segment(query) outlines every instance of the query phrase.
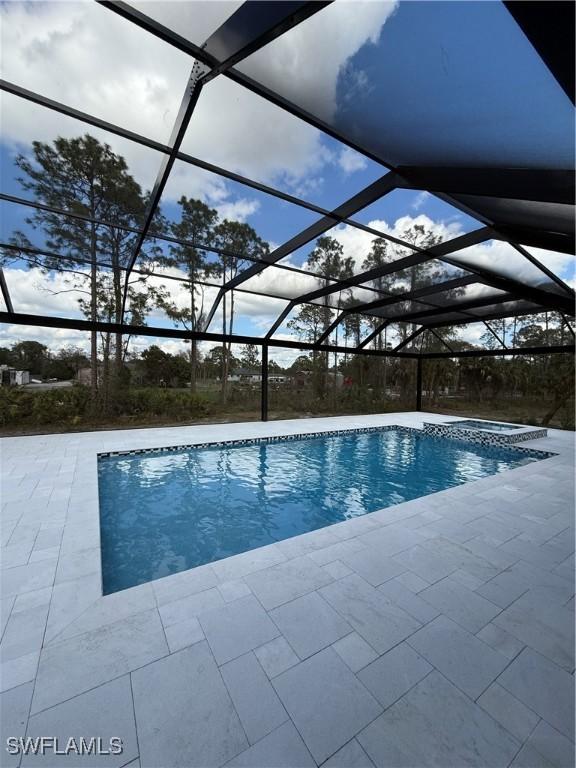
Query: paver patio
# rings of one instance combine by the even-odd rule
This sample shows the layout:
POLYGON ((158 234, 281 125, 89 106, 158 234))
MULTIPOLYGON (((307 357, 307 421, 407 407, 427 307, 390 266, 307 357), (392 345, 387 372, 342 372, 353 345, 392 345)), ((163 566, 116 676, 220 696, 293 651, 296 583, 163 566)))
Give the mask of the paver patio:
POLYGON ((21 764, 167 767, 253 766, 257 767, 360 766, 572 766, 574 762, 574 434, 549 429, 549 436, 523 445, 556 453, 554 457, 115 594, 102 597, 96 459, 98 452, 270 435, 392 424, 421 427, 423 419, 440 422, 446 417, 418 412, 387 415, 11 438, 2 440, 2 629, 1 656, 3 766, 20 766, 20 757, 3 752, 6 736, 121 737, 124 754, 87 759, 74 756, 26 756, 21 764))

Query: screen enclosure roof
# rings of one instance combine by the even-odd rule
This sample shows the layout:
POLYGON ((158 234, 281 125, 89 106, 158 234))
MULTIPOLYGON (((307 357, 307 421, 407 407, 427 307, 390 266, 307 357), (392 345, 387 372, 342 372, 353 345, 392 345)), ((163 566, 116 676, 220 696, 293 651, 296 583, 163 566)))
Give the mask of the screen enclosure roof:
MULTIPOLYGON (((85 330, 127 328, 131 279, 155 279, 174 292, 190 279, 183 269, 167 267, 161 256, 177 245, 201 250, 209 267, 195 277, 206 301, 201 327, 193 333, 165 322, 129 329, 150 336, 222 340, 231 336, 221 323, 222 305, 233 296, 261 307, 269 321, 260 335, 231 331, 234 342, 344 351, 337 332, 345 325, 366 323, 364 335, 347 352, 417 356, 422 334, 435 334, 448 357, 462 350, 442 340, 442 328, 550 312, 562 316, 573 342, 574 174, 574 4, 566 2, 348 2, 220 2, 208 13, 204 2, 114 2, 105 0, 86 9, 91 43, 103 60, 127 28, 131 37, 125 58, 138 48, 148 51, 160 78, 168 79, 178 97, 169 106, 170 121, 154 109, 154 92, 144 110, 140 93, 122 111, 95 105, 90 83, 70 70, 68 84, 59 73, 18 67, 8 56, 1 84, 4 115, 23 114, 28 125, 50 124, 55 136, 92 134, 138 160, 138 182, 147 192, 145 206, 125 222, 107 221, 85 209, 25 193, 8 168, 0 192, 2 219, 1 317, 4 322, 85 330), (67 259, 41 231, 24 243, 14 235, 17 225, 40 210, 63 223, 73 220, 112 227, 130 237, 130 251, 120 266, 124 287, 120 321, 84 319, 64 306, 33 313, 14 299, 7 264, 50 262, 52 273, 67 259), (183 238, 170 220, 185 178, 209 202, 234 191, 237 212, 246 199, 260 214, 254 227, 265 246, 258 249, 183 238), (286 339, 286 324, 305 306, 324 308, 330 321, 307 344, 286 339), (354 246, 346 268, 333 272, 313 255, 326 247, 326 238, 354 246), (376 350, 374 338, 397 323, 410 323, 410 332, 399 345, 376 350), (339 168, 323 186, 316 184, 314 152, 302 161, 301 146, 316 146, 317 159, 339 168), (239 109, 258 120, 258 136, 234 133, 239 109), (430 204, 443 225, 427 233, 417 212, 421 204, 430 204), (365 37, 350 42, 352 20, 365 37), (151 268, 150 252, 160 254, 151 268)), ((72 14, 79 3, 60 4, 60 14, 72 14)), ((97 264, 103 272, 114 267, 102 253, 97 264)), ((130 88, 150 87, 135 74, 130 88)), ((9 12, 2 36, 12 35, 9 12)))

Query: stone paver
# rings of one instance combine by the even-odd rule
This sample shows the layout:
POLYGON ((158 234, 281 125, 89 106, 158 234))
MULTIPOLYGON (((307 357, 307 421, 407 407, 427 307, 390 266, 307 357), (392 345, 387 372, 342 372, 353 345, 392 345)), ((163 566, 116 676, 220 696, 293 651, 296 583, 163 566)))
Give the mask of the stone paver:
POLYGON ((378 531, 374 531, 364 534, 358 538, 361 542, 375 549, 374 554, 379 553, 381 558, 394 555, 414 547, 426 541, 426 537, 422 535, 420 531, 406 528, 402 524, 398 525, 388 525, 378 531))
POLYGON ((366 548, 360 551, 346 555, 342 558, 343 562, 373 586, 378 586, 404 572, 406 568, 388 557, 384 556, 377 546, 366 546, 366 548))
POLYGON ((132 675, 135 709, 142 768, 157 768, 161 766, 177 766, 183 768, 203 768, 224 763, 248 747, 248 743, 235 709, 206 643, 204 641, 135 671, 132 675))
MULTIPOLYGON (((100 737, 104 748, 110 750, 110 740, 113 736, 122 740, 122 753, 102 755, 98 758, 91 758, 93 763, 96 759, 103 768, 107 766, 123 766, 138 756, 138 748, 129 674, 121 677, 31 717, 28 723, 27 736, 34 738, 49 735, 57 738, 61 750, 72 736, 78 741, 83 736, 88 740, 91 736, 100 737)), ((77 766, 85 765, 89 760, 84 756, 71 753, 64 757, 48 751, 43 755, 30 754, 22 758, 22 766, 31 766, 38 765, 60 768, 64 765, 77 766)))
POLYGON ((218 588, 225 602, 231 602, 235 600, 248 595, 251 594, 251 590, 246 583, 240 580, 228 581, 219 585, 218 588))
POLYGON ((323 764, 323 768, 372 768, 375 766, 355 738, 349 742, 327 761, 323 764))
MULTIPOLYGON (((99 598, 90 604, 89 608, 71 622, 56 636, 55 640, 67 639, 102 627, 141 612, 150 610, 156 607, 153 590, 151 584, 142 584, 132 589, 104 596, 99 598)), ((73 584, 77 584, 76 580, 73 584)))
POLYGON ((52 585, 54 581, 58 561, 55 557, 54 559, 31 563, 3 569, 1 584, 0 586, 2 599, 18 595, 52 585))
POLYGON ((379 704, 331 648, 327 648, 274 679, 273 684, 298 730, 316 761, 320 763, 332 755, 378 715, 382 711, 379 704))
POLYGON ((532 733, 526 744, 527 747, 534 750, 546 760, 550 764, 562 768, 572 768, 575 763, 575 746, 572 741, 564 737, 555 729, 543 720, 541 720, 532 733))
POLYGON ((246 576, 245 580, 266 610, 270 610, 315 590, 331 582, 333 578, 306 555, 246 576))
POLYGON ((354 574, 321 589, 320 593, 378 653, 384 653, 420 628, 421 624, 405 611, 388 600, 383 594, 363 580, 360 576, 354 574))
POLYGON ((217 609, 200 614, 199 621, 218 664, 223 664, 278 637, 281 633, 254 596, 247 596, 217 609))
POLYGON ((272 678, 285 671, 299 662, 299 659, 284 637, 279 637, 255 649, 255 654, 268 677, 272 678))
MULTIPOLYGON (((327 767, 403 766, 573 766, 574 479, 572 434, 551 429, 548 438, 524 445, 558 453, 554 457, 109 595, 102 595, 96 453, 387 423, 420 427, 423 420, 444 421, 442 414, 406 414, 368 416, 12 438, 2 443, 0 528, 2 569, 0 669, 2 720, 6 735, 79 729, 92 733, 92 722, 105 732, 111 722, 126 733, 128 749, 118 766, 217 766, 304 767, 324 760, 327 767), (131 682, 136 719, 127 695, 131 682), (135 726, 140 756, 133 749, 135 726)), ((8 767, 18 763, 5 754, 8 767)))
POLYGON ((504 655, 511 659, 515 658, 526 645, 494 623, 489 623, 479 631, 476 635, 479 639, 504 655))
POLYGON ((298 732, 292 722, 287 722, 273 732, 226 764, 228 768, 285 768, 315 768, 316 764, 298 732))
POLYGON ((503 609, 507 607, 530 589, 525 580, 515 573, 511 567, 496 576, 492 579, 480 585, 476 590, 478 594, 486 598, 503 609))
POLYGON ((210 611, 224 606, 225 604, 220 592, 217 588, 211 588, 159 606, 159 611, 164 627, 168 627, 210 611))
POLYGON ((218 585, 218 579, 212 567, 209 565, 171 575, 151 582, 152 588, 159 606, 202 592, 218 585))
POLYGON ((0 640, 2 638, 13 608, 17 599, 15 596, 13 596, 0 601, 0 640))
POLYGON ((442 579, 451 574, 457 567, 446 562, 442 557, 426 549, 422 545, 417 545, 396 555, 394 559, 401 565, 429 583, 433 583, 442 579))
POLYGON ((36 713, 166 655, 169 651, 157 610, 142 613, 73 638, 47 646, 41 653, 31 712, 36 713))
POLYGON ((574 669, 574 616, 568 609, 552 604, 549 600, 537 593, 530 591, 521 597, 494 619, 495 624, 558 664, 571 673, 574 669))
POLYGON ((360 671, 357 676, 371 692, 383 707, 387 708, 400 698, 417 683, 432 671, 433 667, 406 643, 402 643, 394 648, 360 671))
POLYGON ((75 621, 86 614, 90 615, 90 608, 99 600, 102 593, 100 580, 96 574, 91 575, 72 581, 58 584, 53 588, 48 617, 45 636, 45 644, 52 642, 68 627, 75 621))
POLYGON ((518 750, 520 743, 509 734, 482 710, 437 672, 433 672, 417 685, 362 732, 357 739, 378 768, 399 767, 406 768, 427 765, 443 768, 460 768, 464 765, 480 768, 506 768, 518 750))
POLYGON ((574 740, 574 677, 544 657, 531 649, 526 648, 510 665, 498 679, 498 683, 563 734, 574 740))
POLYGON ((355 674, 376 659, 378 655, 370 645, 356 632, 352 632, 339 640, 332 645, 333 648, 351 669, 355 674))
POLYGON ((392 602, 398 605, 415 619, 423 624, 427 623, 435 618, 439 615, 439 611, 432 605, 421 597, 420 593, 414 594, 411 590, 395 579, 393 579, 380 586, 379 591, 387 597, 392 602))
POLYGON ((301 659, 304 659, 338 640, 352 631, 351 627, 318 593, 314 592, 282 605, 270 612, 270 616, 290 645, 301 659))
POLYGON ((193 617, 168 626, 164 628, 166 638, 171 653, 175 652, 202 640, 206 638, 197 618, 193 617))
POLYGON ((447 617, 441 616, 407 639, 411 646, 464 692, 474 699, 480 695, 508 664, 508 658, 483 643, 447 617))
POLYGON ((477 703, 514 736, 522 742, 528 738, 539 721, 538 715, 523 704, 497 683, 493 683, 478 699, 477 703))
POLYGON ((339 579, 349 575, 354 571, 342 562, 338 560, 326 564, 322 568, 334 579, 339 579))
POLYGON ((12 688, 0 694, 0 735, 3 752, 2 765, 6 768, 14 768, 20 764, 20 754, 11 754, 6 751, 8 737, 21 738, 25 736, 31 699, 33 691, 33 686, 31 682, 20 686, 12 688))
POLYGON ((440 612, 452 619, 470 632, 476 633, 500 613, 501 609, 492 603, 448 577, 421 591, 418 597, 431 604, 440 612))
POLYGON ((18 610, 14 607, 6 626, 0 645, 0 658, 2 662, 41 650, 48 611, 48 604, 22 610, 18 610))
POLYGON ((0 691, 5 691, 33 680, 36 676, 40 652, 37 651, 2 662, 0 662, 0 691))
POLYGON ((100 547, 93 547, 88 549, 83 549, 60 556, 56 572, 55 581, 56 584, 77 579, 92 573, 99 573, 100 567, 100 547))
POLYGON ((425 580, 411 571, 405 571, 390 582, 388 583, 388 587, 392 584, 399 584, 404 587, 417 594, 423 589, 429 586, 429 582, 425 580))
POLYGON ((250 744, 254 744, 287 720, 288 716, 275 691, 253 653, 250 652, 222 666, 221 673, 250 744))

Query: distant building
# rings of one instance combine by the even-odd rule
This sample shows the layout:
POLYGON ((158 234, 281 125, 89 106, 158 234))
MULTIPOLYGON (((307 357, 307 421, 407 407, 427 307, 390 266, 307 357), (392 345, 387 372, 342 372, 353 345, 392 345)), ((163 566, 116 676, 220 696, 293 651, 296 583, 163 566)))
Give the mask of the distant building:
POLYGON ((261 372, 245 368, 238 368, 228 375, 228 382, 253 383, 261 382, 262 377, 261 372))
POLYGON ((27 384, 30 382, 30 373, 26 370, 18 370, 7 365, 0 365, 0 386, 19 386, 27 384))
MULTIPOLYGON (((262 380, 262 374, 260 370, 253 370, 244 368, 240 368, 234 370, 228 377, 228 381, 233 383, 235 382, 252 386, 260 384, 262 380)), ((281 373, 269 373, 268 378, 269 385, 276 386, 287 384, 292 380, 291 374, 281 373)))

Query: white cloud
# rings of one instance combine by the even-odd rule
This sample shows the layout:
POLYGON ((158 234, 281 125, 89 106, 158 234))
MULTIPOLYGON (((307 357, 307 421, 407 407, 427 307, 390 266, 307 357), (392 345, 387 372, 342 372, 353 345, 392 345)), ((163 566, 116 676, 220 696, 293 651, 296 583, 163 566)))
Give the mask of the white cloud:
MULTIPOLYGON (((190 58, 93 2, 43 2, 39 3, 4 3, 1 10, 4 77, 49 97, 161 141, 168 139, 190 71, 190 58)), ((34 133, 43 127, 37 124, 26 129, 22 139, 35 138, 34 133)), ((8 135, 13 123, 8 119, 8 135)), ((57 118, 60 124, 64 124, 64 118, 57 118)))
MULTIPOLYGON (((74 317, 82 317, 77 300, 87 297, 87 293, 82 291, 83 285, 77 289, 72 286, 69 276, 63 273, 52 273, 45 274, 38 268, 4 267, 4 273, 15 310, 20 313, 74 317)), ((243 319, 258 320, 264 333, 288 303, 288 299, 278 299, 263 295, 234 291, 236 321, 243 319)), ((169 293, 172 302, 180 309, 189 308, 190 300, 189 292, 186 284, 154 275, 147 279, 147 284, 157 288, 165 288, 169 293)), ((216 296, 218 289, 215 285, 203 286, 204 306, 207 312, 216 296)), ((156 310, 149 317, 149 324, 156 322, 171 324, 163 314, 156 310)), ((182 273, 177 269, 164 266, 158 269, 162 274, 182 277, 182 273)), ((259 290, 274 290, 275 286, 271 275, 260 285, 259 290)), ((211 325, 211 330, 219 330, 222 321, 221 306, 211 325)), ((278 270, 288 277, 294 274, 285 270, 278 270)), ((83 270, 78 270, 81 283, 83 270)), ((86 288, 88 285, 88 276, 86 272, 86 288)), ((135 284, 136 291, 139 284, 135 284)))
MULTIPOLYGON (((43 276, 37 268, 29 270, 6 268, 5 273, 17 311, 58 316, 81 317, 77 303, 79 293, 61 293, 67 288, 62 275, 43 276)), ((282 300, 235 291, 236 331, 262 337, 289 302, 282 300)), ((85 332, 47 328, 12 325, 6 324, 0 336, 0 345, 7 346, 25 340, 38 340, 54 351, 69 345, 79 346, 89 352, 89 334, 85 332)), ((130 348, 131 354, 138 354, 154 343, 165 351, 174 354, 187 351, 189 347, 183 340, 135 336, 131 338, 130 348)), ((189 297, 184 285, 157 277, 151 279, 151 283, 168 287, 175 304, 180 307, 188 306, 189 297)), ((458 338, 477 345, 487 329, 480 322, 458 327, 458 338)), ((270 348, 271 358, 286 368, 302 353, 297 349, 270 348)), ((458 298, 466 300, 498 292, 489 286, 481 284, 467 286, 465 295, 458 298)), ((293 309, 273 338, 280 340, 300 341, 287 327, 287 321, 296 314, 293 309)), ((148 324, 163 327, 172 327, 172 323, 157 310, 148 317, 148 324)), ((216 297, 217 288, 208 286, 205 290, 206 309, 216 297)), ((396 326, 388 327, 387 339, 392 345, 400 340, 396 326)), ((221 331, 222 316, 220 307, 209 330, 215 332, 221 331)), ((204 355, 219 343, 201 342, 199 348, 204 355)), ((285 272, 287 279, 292 273, 285 272)))
MULTIPOLYGON (((240 291, 234 291, 235 329, 239 329, 237 323, 246 320, 261 328, 263 335, 288 303, 288 299, 280 299, 254 293, 247 293, 240 291)), ((171 301, 180 309, 188 308, 190 304, 190 297, 186 284, 156 276, 148 279, 150 284, 158 288, 166 288, 170 295, 171 301)), ((216 297, 218 290, 217 286, 207 285, 202 288, 204 310, 207 313, 216 297)), ((207 331, 220 333, 222 325, 222 304, 221 302, 207 331)), ((161 271, 166 275, 183 276, 176 268, 170 268, 162 267, 161 271)), ((153 320, 158 321, 162 320, 167 321, 165 317, 157 312, 150 316, 149 324, 153 324, 153 320)), ((272 280, 262 284, 262 290, 268 289, 274 291, 272 280)), ((284 274, 289 275, 292 273, 283 270, 284 274)), ((243 287, 247 287, 247 280, 243 287)))
MULTIPOLYGON (((461 261, 464 269, 469 265, 483 266, 495 273, 536 285, 545 285, 550 283, 550 279, 509 244, 505 242, 492 240, 468 248, 450 255, 451 259, 461 261)), ((371 220, 368 225, 387 234, 402 239, 406 230, 418 225, 435 234, 443 242, 457 237, 463 233, 461 224, 458 220, 442 221, 434 221, 424 214, 414 216, 408 215, 398 218, 392 225, 384 220, 371 220)), ((345 254, 353 258, 356 271, 362 270, 362 262, 370 250, 374 236, 361 230, 345 225, 339 225, 328 233, 343 245, 345 254)), ((527 250, 543 264, 570 285, 574 285, 576 262, 574 256, 528 246, 527 250)), ((399 257, 404 256, 403 249, 399 248, 399 257)))
MULTIPOLYGON (((86 295, 71 289, 65 275, 50 273, 45 275, 37 268, 26 269, 17 267, 5 267, 4 272, 15 309, 22 313, 84 319, 78 305, 78 299, 86 295)), ((287 301, 235 291, 234 295, 235 303, 235 332, 263 336, 286 305, 287 301), (246 330, 246 323, 252 325, 252 329, 246 330)), ((81 345, 87 351, 89 347, 89 333, 28 326, 5 325, 2 331, 0 345, 7 346, 22 340, 34 339, 46 344, 53 352, 68 344, 81 345)), ((141 336, 133 336, 130 343, 131 353, 138 353, 152 344, 156 344, 166 351, 174 354, 188 348, 183 341, 141 336)), ((190 297, 185 284, 153 276, 148 282, 156 288, 167 288, 174 304, 181 309, 189 306, 190 297)), ((163 327, 173 327, 172 323, 160 310, 156 310, 147 317, 147 325, 163 327)), ((217 295, 217 287, 205 286, 204 291, 204 302, 207 311, 217 295)), ((222 308, 221 304, 208 331, 221 332, 222 320, 222 308)), ((203 342, 200 348, 205 353, 218 344, 203 342)), ((162 268, 166 274, 178 275, 178 270, 162 268)))
MULTIPOLYGON (((403 240, 405 232, 415 226, 421 226, 435 234, 443 241, 457 237, 462 231, 459 222, 451 222, 435 221, 423 214, 416 216, 407 215, 398 218, 392 225, 382 219, 374 219, 368 222, 369 227, 403 240)), ((364 271, 363 263, 370 251, 376 236, 363 230, 347 225, 338 225, 325 234, 339 241, 344 249, 344 256, 353 258, 354 272, 364 271)), ((398 259, 411 252, 397 245, 398 259)))
POLYGON ((243 0, 132 0, 131 5, 147 15, 155 19, 165 26, 183 35, 197 45, 202 45, 213 32, 221 25, 243 4, 243 0))
MULTIPOLYGON (((285 348, 279 347, 275 348, 271 347, 269 351, 269 359, 277 363, 284 368, 290 367, 300 355, 308 354, 308 350, 302 350, 295 348, 285 348)), ((294 335, 287 333, 274 334, 274 338, 286 341, 300 341, 294 335)))
POLYGON ((431 196, 429 192, 425 191, 420 191, 415 197, 411 205, 411 208, 416 211, 420 210, 427 201, 431 196))
MULTIPOLYGON (((324 281, 320 280, 314 276, 287 270, 274 266, 270 266, 244 282, 242 288, 259 293, 271 292, 289 299, 314 290, 324 285, 324 281)), ((283 259, 282 264, 288 266, 292 266, 292 262, 288 259, 283 259)))
MULTIPOLYGON (((406 230, 416 226, 420 226, 432 233, 443 241, 454 238, 464 233, 463 232, 460 220, 434 220, 425 214, 421 214, 414 216, 408 214, 397 219, 392 228, 384 230, 385 232, 401 239, 406 230)), ((376 223, 371 223, 371 225, 377 228, 376 223)))
MULTIPOLYGON (((453 255, 466 266, 483 266, 499 274, 525 283, 532 286, 545 287, 550 285, 551 281, 542 271, 506 242, 495 240, 472 246, 453 255)), ((568 270, 568 281, 573 280, 574 256, 541 249, 527 248, 533 255, 556 274, 561 276, 568 270)))
POLYGON ((183 151, 254 179, 277 186, 293 189, 321 174, 322 168, 333 160, 332 153, 325 148, 319 131, 226 78, 219 77, 204 87, 182 145, 183 151))
POLYGON ((573 288, 576 287, 576 259, 573 255, 555 252, 529 246, 527 250, 541 263, 562 279, 573 288))
POLYGON ((217 208, 220 218, 225 219, 234 220, 240 222, 244 222, 260 208, 260 203, 256 200, 241 199, 234 202, 220 204, 217 208))
POLYGON ((381 28, 397 7, 397 2, 375 2, 359 0, 352 2, 345 0, 332 4, 254 54, 239 65, 239 69, 276 90, 314 114, 322 116, 324 120, 331 121, 336 107, 336 89, 338 76, 346 62, 367 42, 376 43, 379 39, 381 28))
MULTIPOLYGON (((190 72, 192 59, 94 2, 3 3, 1 4, 3 77, 71 106, 160 141, 167 142, 190 72)), ((322 184, 322 168, 339 160, 323 145, 320 132, 224 77, 218 77, 203 89, 182 147, 184 151, 262 181, 300 190, 322 184)), ((274 44, 274 59, 266 65, 274 76, 282 72, 281 90, 295 86, 304 97, 312 92, 314 83, 321 82, 323 98, 333 101, 338 74, 349 58, 367 41, 374 40, 394 7, 394 3, 350 3, 342 2, 321 11, 300 28, 274 44)), ((3 140, 15 151, 29 151, 31 140, 51 141, 58 135, 71 137, 88 130, 125 156, 140 185, 150 190, 162 159, 157 153, 3 93, 3 140)), ((142 8, 184 34, 204 35, 215 29, 238 3, 142 3, 142 8)), ((229 183, 180 163, 165 193, 165 199, 177 200, 182 194, 206 195, 211 204, 229 202, 229 183)), ((255 55, 247 66, 260 66, 255 55)))
POLYGON ((9 324, 4 325, 0 334, 0 346, 5 346, 9 347, 17 343, 24 341, 37 341, 48 347, 53 353, 64 347, 69 346, 75 346, 80 347, 86 352, 88 352, 90 343, 89 334, 83 332, 64 329, 47 328, 9 324))
POLYGON ((79 317, 78 299, 86 298, 87 294, 72 288, 68 277, 62 273, 50 275, 44 275, 40 269, 35 267, 31 269, 4 267, 4 273, 14 308, 17 312, 29 314, 37 314, 79 317))
POLYGON ((367 166, 367 159, 363 156, 349 147, 344 147, 339 155, 338 162, 340 166, 345 173, 350 174, 356 171, 365 169, 367 166))
POLYGON ((481 337, 488 332, 486 326, 482 323, 472 323, 469 325, 458 327, 458 339, 475 345, 482 346, 481 337))

